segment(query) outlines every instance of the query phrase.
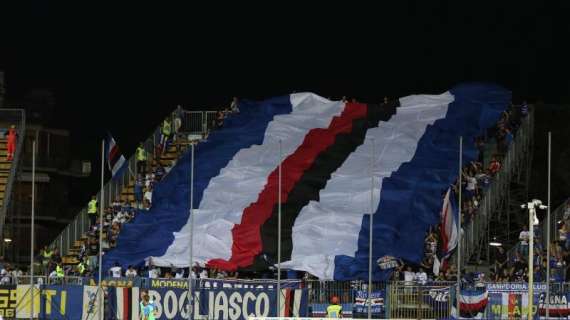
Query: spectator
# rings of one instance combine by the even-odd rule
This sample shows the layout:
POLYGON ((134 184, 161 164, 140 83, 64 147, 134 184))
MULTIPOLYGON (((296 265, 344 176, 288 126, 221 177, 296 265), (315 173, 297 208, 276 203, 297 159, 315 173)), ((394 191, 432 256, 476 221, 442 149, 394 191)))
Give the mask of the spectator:
POLYGON ((119 263, 117 262, 115 262, 114 266, 109 269, 109 270, 111 277, 116 278, 121 278, 122 276, 122 269, 119 263))
POLYGON ((15 125, 11 125, 6 135, 7 137, 7 155, 6 160, 8 161, 12 161, 16 147, 17 133, 15 129, 15 125))
POLYGON ((522 231, 521 231, 519 235, 520 253, 522 256, 527 257, 528 255, 528 249, 529 233, 527 224, 525 224, 522 231))
POLYGON ((90 221, 90 225, 91 227, 95 226, 96 221, 97 217, 97 205, 98 207, 96 196, 92 196, 92 197, 88 204, 88 214, 90 221))
POLYGON ((170 120, 171 119, 166 118, 163 122, 161 129, 160 152, 158 153, 163 154, 167 151, 168 144, 171 138, 172 132, 172 126, 170 120))
POLYGON ((224 121, 224 115, 222 111, 218 111, 216 115, 215 124, 216 126, 214 127, 219 128, 223 127, 224 121))
MULTIPOLYGON (((183 279, 184 277, 184 269, 182 268, 177 268, 175 272, 174 273, 174 278, 177 279, 183 279)), ((195 275, 193 271, 192 272, 193 277, 195 280, 195 275)))
POLYGON ((493 176, 499 172, 501 168, 501 164, 496 157, 493 157, 490 163, 489 167, 489 171, 493 176))
POLYGON ((415 278, 416 282, 422 285, 425 285, 427 282, 427 274, 423 268, 421 268, 420 267, 419 272, 416 273, 415 278))
POLYGON ((182 128, 182 116, 183 116, 182 112, 182 108, 179 104, 174 112, 173 116, 174 120, 173 119, 174 125, 174 139, 175 141, 179 140, 180 137, 179 137, 181 126, 182 128))
POLYGON ((137 272, 132 265, 130 266, 129 266, 125 273, 125 276, 128 278, 132 278, 137 277, 137 272))
POLYGON ((0 272, 0 284, 2 285, 6 285, 11 284, 11 279, 9 270, 7 268, 9 268, 9 267, 1 269, 0 272))
POLYGON ((415 278, 415 274, 412 270, 411 266, 407 266, 406 271, 404 271, 404 279, 405 285, 409 286, 412 285, 415 278))
POLYGON ((144 196, 144 207, 145 209, 149 209, 151 207, 152 203, 152 187, 150 187, 146 189, 144 196))
POLYGON ((495 273, 497 274, 501 274, 503 270, 506 266, 508 261, 507 256, 503 247, 499 247, 498 246, 497 251, 495 258, 495 273))
POLYGON ((156 168, 154 173, 156 181, 161 181, 165 174, 165 170, 163 166, 159 163, 156 168))
POLYGON ((240 111, 238 106, 239 102, 238 98, 237 97, 233 97, 232 101, 230 105, 230 109, 232 113, 239 113, 240 111))
POLYGON ((136 157, 137 163, 136 161, 137 172, 138 176, 146 173, 147 159, 148 159, 147 152, 144 147, 143 143, 141 142, 137 148, 136 151, 136 157))
POLYGON ((159 278, 160 274, 160 270, 159 267, 153 266, 151 265, 149 268, 149 278, 154 279, 159 278))
POLYGON ((208 278, 208 270, 205 268, 201 268, 201 270, 199 276, 200 279, 204 279, 208 278))

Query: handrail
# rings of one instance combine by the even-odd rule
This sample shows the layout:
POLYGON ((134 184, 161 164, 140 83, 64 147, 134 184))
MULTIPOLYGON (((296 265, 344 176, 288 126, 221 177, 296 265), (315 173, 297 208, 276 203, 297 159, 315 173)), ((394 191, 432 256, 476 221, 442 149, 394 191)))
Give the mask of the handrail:
POLYGON ((23 148, 23 143, 25 139, 26 125, 25 110, 18 108, 2 108, 0 110, 1 112, 6 111, 19 112, 21 115, 20 119, 20 123, 17 127, 18 135, 18 140, 16 150, 12 160, 12 164, 6 186, 4 194, 4 199, 3 204, 0 210, 0 239, 3 239, 4 234, 4 230, 5 220, 10 203, 14 181, 16 178, 17 172, 17 168, 20 162, 21 151, 23 148))
MULTIPOLYGON (((104 186, 103 191, 105 203, 101 203, 101 189, 97 192, 96 197, 101 206, 107 207, 112 203, 113 199, 118 199, 124 188, 128 188, 130 183, 136 174, 136 156, 134 153, 127 159, 127 170, 109 180, 104 186)), ((178 132, 180 134, 193 134, 203 136, 207 134, 209 127, 207 121, 217 111, 188 111, 178 107, 165 118, 170 118, 174 130, 174 120, 177 113, 181 113, 182 120, 182 124, 178 132)), ((72 247, 72 243, 84 234, 89 229, 89 220, 87 214, 87 206, 85 206, 56 238, 52 242, 49 246, 53 248, 58 248, 62 255, 72 247)), ((156 154, 157 147, 160 143, 161 128, 162 120, 143 143, 143 145, 149 156, 147 160, 151 163, 153 159, 159 158, 156 154)))

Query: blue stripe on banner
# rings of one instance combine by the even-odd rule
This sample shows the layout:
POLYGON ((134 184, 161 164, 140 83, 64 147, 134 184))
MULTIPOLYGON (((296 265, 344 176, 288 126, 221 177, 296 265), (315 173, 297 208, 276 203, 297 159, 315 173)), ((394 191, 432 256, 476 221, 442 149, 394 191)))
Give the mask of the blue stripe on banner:
MULTIPOLYGON (((459 136, 463 136, 464 145, 463 156, 464 163, 475 160, 477 155, 474 138, 483 133, 485 129, 494 125, 511 100, 511 93, 500 86, 481 84, 468 84, 455 87, 451 91, 455 98, 454 102, 450 104, 446 117, 429 126, 419 142, 412 161, 404 164, 388 178, 383 179, 380 203, 375 215, 374 224, 373 257, 374 261, 386 255, 398 257, 410 262, 419 264, 423 256, 424 238, 429 227, 438 223, 442 202, 442 194, 457 177, 458 142, 459 136)), ((340 256, 335 257, 335 271, 334 278, 338 280, 361 279, 368 279, 369 225, 369 215, 364 215, 358 241, 358 249, 354 257, 340 256)), ((390 277, 392 270, 385 270, 375 267, 373 271, 373 280, 386 280, 390 277)))
MULTIPOLYGON (((173 232, 179 231, 188 221, 189 205, 190 152, 187 152, 165 178, 155 186, 153 193, 153 202, 151 210, 139 212, 132 222, 123 226, 117 242, 117 247, 109 251, 104 257, 104 269, 108 270, 115 262, 119 262, 123 267, 142 264, 145 258, 152 256, 162 256, 174 239, 173 232)), ((229 117, 224 122, 224 127, 211 133, 206 141, 198 144, 195 150, 195 189, 194 204, 197 207, 210 180, 217 175, 228 163, 239 150, 262 143, 267 126, 274 116, 292 112, 292 107, 289 96, 283 96, 266 100, 262 102, 241 102, 240 107, 240 113, 229 117)))

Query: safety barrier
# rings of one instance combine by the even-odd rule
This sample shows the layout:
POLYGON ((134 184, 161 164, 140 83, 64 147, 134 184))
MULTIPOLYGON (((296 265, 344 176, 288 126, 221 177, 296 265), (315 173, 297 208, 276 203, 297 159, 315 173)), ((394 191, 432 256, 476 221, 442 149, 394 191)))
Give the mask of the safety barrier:
MULTIPOLYGON (((307 281, 291 280, 282 282, 282 303, 280 313, 283 317, 325 317, 330 297, 339 296, 344 318, 366 318, 369 305, 372 318, 385 319, 448 319, 453 316, 456 299, 455 283, 446 282, 421 284, 410 282, 373 283, 371 299, 367 297, 367 281, 338 282, 332 281, 307 281)), ((198 279, 193 281, 195 318, 224 319, 245 319, 249 316, 276 317, 276 280, 242 280, 198 279)), ((119 313, 123 319, 137 319, 134 308, 138 309, 140 293, 145 290, 154 302, 158 311, 157 319, 187 319, 187 279, 160 279, 125 278, 121 279, 107 279, 102 283, 105 299, 105 319, 116 319, 119 313)), ((528 288, 526 283, 486 283, 464 284, 459 297, 467 309, 462 309, 462 314, 469 313, 469 317, 488 319, 521 319, 527 311, 528 288)), ((82 280, 82 286, 73 278, 56 283, 45 283, 36 287, 37 307, 34 312, 43 313, 40 317, 48 315, 59 319, 59 313, 69 318, 81 319, 73 316, 90 311, 86 299, 93 299, 98 290, 96 283, 88 279, 82 280)), ((0 305, 0 315, 18 314, 29 317, 30 307, 24 296, 30 291, 29 283, 24 280, 14 284, 0 286, 0 300, 11 302, 0 305)), ((550 309, 559 312, 570 312, 570 308, 567 302, 570 297, 570 285, 566 283, 552 283, 550 289, 551 294, 550 309)), ((543 314, 547 306, 545 299, 546 284, 537 282, 534 286, 534 314, 543 314)))

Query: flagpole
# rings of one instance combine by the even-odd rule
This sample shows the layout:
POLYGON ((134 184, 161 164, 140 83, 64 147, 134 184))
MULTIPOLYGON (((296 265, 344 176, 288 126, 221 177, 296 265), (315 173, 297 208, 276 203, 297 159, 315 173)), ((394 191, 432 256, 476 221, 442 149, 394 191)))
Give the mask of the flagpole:
POLYGON ((547 198, 547 245, 547 258, 546 277, 547 275, 546 284, 547 284, 546 291, 546 319, 550 318, 549 317, 550 305, 550 257, 551 223, 551 132, 548 132, 548 175, 547 198))
POLYGON ((193 257, 193 244, 194 222, 193 202, 194 192, 194 157, 195 147, 193 142, 191 145, 191 160, 190 183, 190 215, 189 219, 190 227, 189 250, 189 267, 188 290, 188 304, 189 302, 188 311, 188 319, 192 319, 196 317, 193 316, 192 304, 194 296, 193 293, 193 281, 192 277, 193 257))
POLYGON ((462 224, 462 174, 462 160, 463 142, 463 138, 461 135, 459 138, 459 165, 458 172, 459 170, 458 183, 458 232, 457 255, 457 281, 456 308, 457 316, 459 319, 460 313, 460 295, 461 287, 460 289, 461 281, 461 264, 462 224))
POLYGON ((374 205, 374 144, 374 140, 372 137, 371 142, 371 151, 370 174, 371 182, 370 197, 371 205, 370 209, 369 230, 369 244, 368 279, 368 291, 367 295, 368 309, 368 319, 371 319, 371 308, 372 300, 371 296, 372 290, 372 270, 373 248, 373 227, 374 205))
POLYGON ((101 145, 101 183, 100 198, 99 209, 100 213, 99 228, 98 227, 99 235, 99 253, 98 284, 98 289, 97 291, 100 295, 99 316, 100 320, 103 320, 103 305, 104 305, 102 289, 102 244, 103 236, 102 238, 103 230, 103 222, 104 200, 104 179, 105 147, 105 142, 103 138, 101 145))
POLYGON ((31 239, 30 252, 30 272, 31 304, 31 308, 30 319, 34 319, 34 247, 35 241, 34 237, 35 225, 35 187, 36 155, 36 141, 34 140, 32 144, 32 183, 31 190, 32 188, 31 203, 31 230, 30 235, 31 239))
POLYGON ((277 317, 280 317, 281 303, 281 229, 282 207, 282 173, 282 142, 283 141, 279 140, 279 155, 278 178, 278 229, 277 258, 277 317))

